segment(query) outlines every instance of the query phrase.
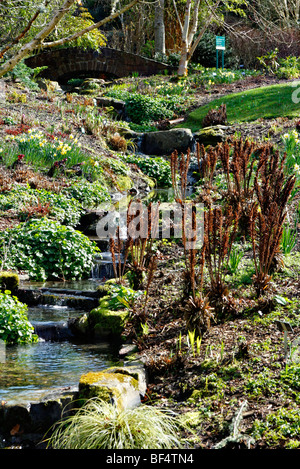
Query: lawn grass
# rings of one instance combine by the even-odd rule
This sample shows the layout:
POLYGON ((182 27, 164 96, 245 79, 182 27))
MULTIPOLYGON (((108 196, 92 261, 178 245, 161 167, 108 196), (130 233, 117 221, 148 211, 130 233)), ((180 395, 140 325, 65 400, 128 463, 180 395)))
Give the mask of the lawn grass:
POLYGON ((297 88, 293 82, 286 84, 266 86, 228 95, 214 100, 190 113, 185 122, 181 123, 178 127, 190 128, 194 132, 198 130, 202 127, 202 121, 210 109, 217 109, 221 104, 225 103, 227 107, 227 117, 230 124, 238 122, 247 122, 254 121, 261 118, 269 119, 283 117, 294 118, 300 116, 300 103, 293 102, 293 93, 298 96, 297 88))

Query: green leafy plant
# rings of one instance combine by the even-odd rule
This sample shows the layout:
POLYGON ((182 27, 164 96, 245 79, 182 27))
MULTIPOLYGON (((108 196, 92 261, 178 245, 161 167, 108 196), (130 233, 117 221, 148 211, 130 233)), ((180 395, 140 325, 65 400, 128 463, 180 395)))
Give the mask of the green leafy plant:
POLYGON ((283 254, 288 254, 292 252, 295 248, 297 244, 297 230, 292 228, 288 226, 284 226, 282 234, 281 243, 281 250, 283 254))
POLYGON ((62 421, 55 429, 48 443, 48 447, 55 449, 159 449, 181 448, 181 443, 177 436, 178 432, 179 421, 175 416, 157 408, 143 405, 130 409, 121 410, 116 406, 98 399, 91 399, 78 411, 72 416, 62 421))
POLYGON ((287 449, 290 448, 299 448, 299 439, 298 439, 300 428, 300 421, 298 409, 290 409, 280 408, 278 411, 269 413, 263 421, 256 419, 253 424, 251 431, 251 433, 256 440, 263 439, 269 448, 278 448, 279 443, 287 449))
POLYGON ((142 291, 136 291, 130 288, 123 286, 125 285, 116 284, 111 287, 110 290, 109 309, 114 310, 124 308, 124 305, 128 305, 128 307, 133 304, 136 299, 141 295, 142 291))
POLYGON ((108 96, 123 100, 126 106, 126 114, 130 120, 130 124, 139 125, 148 125, 154 122, 165 119, 171 119, 174 115, 182 112, 186 103, 186 99, 185 95, 180 94, 180 89, 179 85, 176 87, 172 85, 159 86, 151 88, 146 95, 141 92, 136 92, 130 91, 121 87, 113 87, 106 92, 106 96, 108 96))
POLYGON ((159 187, 171 187, 172 185, 171 171, 169 162, 164 159, 160 157, 142 158, 134 155, 130 155, 126 158, 126 162, 129 163, 136 164, 141 170, 145 174, 156 181, 159 187))
POLYGON ((276 49, 267 54, 263 56, 257 58, 264 71, 268 73, 276 75, 279 78, 283 78, 287 79, 298 78, 300 75, 300 62, 298 57, 293 56, 289 56, 285 58, 279 57, 279 48, 274 48, 276 49))
POLYGON ((38 215, 38 213, 47 215, 63 224, 74 226, 78 224, 83 211, 83 207, 79 201, 72 197, 68 196, 61 192, 57 193, 41 189, 40 190, 32 189, 30 187, 19 186, 4 194, 0 194, 0 210, 6 211, 12 209, 17 212, 20 220, 23 221, 38 215))
POLYGON ((35 342, 39 339, 37 337, 34 333, 34 329, 27 317, 27 305, 23 304, 15 297, 11 296, 10 290, 0 294, 0 339, 4 341, 7 344, 25 344, 35 342))
POLYGON ((37 67, 33 69, 27 66, 24 61, 20 61, 22 62, 17 63, 13 70, 7 74, 10 76, 14 79, 18 79, 26 86, 30 89, 33 90, 39 90, 39 86, 38 85, 35 81, 35 79, 39 73, 40 73, 44 70, 47 69, 47 66, 37 67))
POLYGON ((276 48, 274 50, 260 57, 257 57, 257 59, 262 68, 269 73, 274 74, 276 73, 279 67, 279 57, 278 59, 279 50, 280 49, 276 48))
POLYGON ((155 99, 151 97, 140 94, 132 94, 126 101, 126 112, 131 121, 137 124, 141 123, 145 123, 153 121, 157 121, 161 119, 171 118, 173 114, 172 110, 168 109, 162 100, 155 99))
POLYGON ((6 262, 18 270, 23 270, 29 273, 30 278, 36 280, 59 279, 78 279, 86 277, 90 274, 94 259, 94 256, 98 249, 94 243, 81 233, 68 226, 65 226, 54 220, 50 220, 46 218, 40 219, 33 219, 5 232, 1 233, 2 243, 2 251, 4 245, 9 243, 9 251, 10 255, 6 262))
POLYGON ((67 196, 75 199, 85 208, 92 208, 100 206, 101 203, 110 200, 110 196, 108 191, 104 185, 103 180, 97 180, 93 182, 89 182, 84 178, 72 178, 72 179, 69 185, 63 189, 62 193, 67 195, 67 196))
POLYGON ((243 256, 243 253, 239 247, 235 246, 233 246, 230 253, 228 261, 228 266, 227 264, 228 269, 231 274, 235 274, 239 266, 241 260, 243 256))

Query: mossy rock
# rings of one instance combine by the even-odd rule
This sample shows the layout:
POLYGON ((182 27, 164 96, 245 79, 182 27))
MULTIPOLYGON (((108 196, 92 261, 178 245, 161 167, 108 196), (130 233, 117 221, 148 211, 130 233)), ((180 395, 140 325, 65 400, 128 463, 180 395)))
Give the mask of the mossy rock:
POLYGON ((95 308, 89 313, 88 318, 89 323, 92 333, 96 337, 105 337, 113 335, 119 336, 122 334, 126 320, 129 314, 128 310, 124 309, 114 311, 109 309, 109 304, 110 296, 108 295, 101 299, 99 307, 95 308))
POLYGON ((131 178, 127 176, 123 176, 119 175, 117 178, 117 182, 116 180, 119 189, 122 191, 128 190, 132 188, 133 184, 132 180, 131 178))
POLYGON ((94 372, 89 372, 81 377, 79 383, 79 398, 81 402, 93 398, 97 398, 116 405, 120 408, 132 407, 140 403, 140 396, 138 379, 138 375, 134 376, 124 368, 111 368, 104 371, 94 372))
POLYGON ((205 147, 208 146, 216 146, 217 144, 222 142, 226 140, 226 132, 229 128, 228 126, 220 125, 215 125, 217 126, 212 126, 203 128, 194 134, 194 138, 196 142, 197 142, 201 145, 202 143, 205 147))
POLYGON ((101 79, 89 78, 83 81, 78 92, 82 95, 92 95, 96 96, 103 88, 105 81, 101 79))
POLYGON ((6 290, 10 290, 8 291, 14 292, 18 289, 19 285, 19 278, 18 274, 10 272, 8 272, 2 271, 4 272, 0 272, 0 291, 4 292, 6 290))

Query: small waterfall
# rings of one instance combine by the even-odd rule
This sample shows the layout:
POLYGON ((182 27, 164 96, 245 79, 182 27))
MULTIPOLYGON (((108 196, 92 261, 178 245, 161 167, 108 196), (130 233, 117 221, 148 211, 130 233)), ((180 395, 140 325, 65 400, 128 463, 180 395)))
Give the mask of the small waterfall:
MULTIPOLYGON (((115 277, 112 259, 111 253, 109 252, 102 252, 100 256, 96 256, 94 261, 94 265, 92 269, 91 276, 94 279, 111 279, 115 277)), ((118 255, 116 255, 116 265, 118 269, 118 255)), ((121 264, 123 260, 123 256, 121 256, 121 264)))

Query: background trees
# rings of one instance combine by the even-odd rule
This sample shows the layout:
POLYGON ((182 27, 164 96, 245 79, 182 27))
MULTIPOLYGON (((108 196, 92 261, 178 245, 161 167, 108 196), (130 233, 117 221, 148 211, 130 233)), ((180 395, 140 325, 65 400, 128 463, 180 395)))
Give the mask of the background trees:
MULTIPOLYGON (((210 34, 226 35, 227 42, 237 60, 231 60, 230 65, 239 63, 248 67, 257 65, 256 57, 271 51, 278 45, 280 56, 296 55, 299 47, 300 37, 298 24, 300 16, 300 0, 280 0, 274 4, 271 0, 181 0, 113 0, 45 0, 38 4, 32 0, 3 0, 0 4, 0 77, 12 69, 20 60, 44 48, 62 47, 62 45, 98 48, 104 45, 166 61, 177 59, 179 77, 186 75, 189 64, 195 60, 208 64, 201 56, 203 45, 207 48, 206 40, 210 34)), ((211 55, 215 49, 214 43, 210 41, 211 55)))
POLYGON ((37 6, 30 0, 26 1, 16 0, 12 2, 6 1, 1 4, 0 15, 3 24, 8 23, 8 32, 7 34, 5 28, 1 29, 2 36, 1 41, 3 47, 0 53, 0 58, 4 59, 0 67, 0 77, 13 69, 17 63, 35 51, 47 48, 57 47, 73 41, 77 40, 85 35, 85 39, 92 34, 100 46, 104 44, 104 38, 98 30, 105 24, 115 19, 139 2, 139 0, 133 0, 118 10, 113 8, 110 15, 96 23, 89 15, 84 15, 80 16, 78 11, 79 18, 75 21, 76 15, 75 6, 81 6, 80 0, 45 0, 45 3, 37 6), (7 61, 5 58, 9 52, 13 52, 11 56, 9 54, 7 61))

